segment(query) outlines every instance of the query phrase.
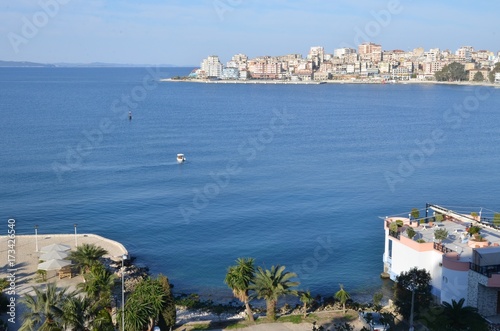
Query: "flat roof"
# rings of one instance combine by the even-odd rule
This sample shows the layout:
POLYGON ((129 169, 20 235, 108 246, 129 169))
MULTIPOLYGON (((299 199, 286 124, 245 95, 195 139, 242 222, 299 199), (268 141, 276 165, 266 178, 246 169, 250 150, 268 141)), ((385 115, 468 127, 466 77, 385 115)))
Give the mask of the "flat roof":
MULTIPOLYGON (((473 249, 480 250, 481 254, 485 254, 484 252, 489 252, 487 254, 494 254, 499 253, 499 259, 500 257, 500 247, 492 246, 495 244, 500 245, 500 231, 478 224, 481 228, 480 234, 485 240, 489 242, 489 246, 484 248, 474 248, 469 246, 469 238, 465 228, 473 222, 463 222, 460 220, 455 219, 451 220, 444 220, 441 222, 434 222, 432 226, 428 223, 420 224, 415 220, 412 220, 411 225, 416 233, 414 240, 422 239, 426 242, 437 242, 434 238, 434 231, 437 229, 446 229, 448 232, 448 237, 441 242, 443 246, 458 253, 461 261, 472 262, 473 249)), ((406 217, 399 217, 387 217, 386 220, 391 221, 402 220, 405 226, 410 226, 410 219, 406 217)), ((405 231, 401 235, 407 236, 405 231)))

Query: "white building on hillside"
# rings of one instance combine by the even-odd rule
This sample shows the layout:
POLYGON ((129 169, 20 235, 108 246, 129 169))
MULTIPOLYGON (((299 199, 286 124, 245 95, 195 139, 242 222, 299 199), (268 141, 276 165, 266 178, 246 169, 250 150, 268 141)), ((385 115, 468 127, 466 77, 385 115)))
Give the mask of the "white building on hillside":
POLYGON ((500 232, 491 222, 481 215, 480 210, 478 216, 463 214, 435 205, 427 204, 425 211, 425 217, 419 217, 419 220, 412 219, 408 213, 402 217, 394 216, 385 218, 384 223, 385 234, 384 265, 384 271, 394 281, 398 275, 415 267, 420 269, 424 268, 431 273, 432 293, 440 303, 445 302, 458 301, 463 297, 467 305, 474 307, 484 316, 491 316, 500 314, 500 232), (448 237, 440 242, 433 237, 435 229, 447 229, 448 237), (480 235, 483 239, 469 235, 468 231, 472 225, 480 227, 480 235), (391 230, 391 223, 398 221, 401 225, 396 232, 391 230), (416 233, 413 239, 409 237, 406 230, 411 227, 416 233), (439 214, 443 216, 443 221, 438 222, 439 214))
POLYGON ((221 74, 222 74, 223 66, 219 59, 219 57, 215 55, 212 55, 202 61, 201 66, 201 70, 205 72, 205 75, 209 78, 220 78, 221 74))

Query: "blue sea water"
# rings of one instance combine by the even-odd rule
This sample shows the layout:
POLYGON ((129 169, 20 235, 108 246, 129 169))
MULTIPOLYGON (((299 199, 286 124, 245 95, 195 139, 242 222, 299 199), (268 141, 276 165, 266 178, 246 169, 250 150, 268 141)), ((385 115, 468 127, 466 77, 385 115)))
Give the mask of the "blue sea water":
MULTIPOLYGON (((0 207, 2 219, 15 218, 18 232, 32 233, 36 223, 40 233, 71 233, 76 222, 80 233, 96 233, 121 242, 142 263, 148 265, 153 273, 163 273, 170 277, 177 292, 198 292, 213 298, 230 298, 231 294, 223 282, 226 269, 238 257, 254 257, 258 266, 281 264, 298 273, 302 288, 318 294, 332 295, 341 283, 354 295, 370 297, 382 284, 383 225, 380 217, 424 207, 426 202, 452 206, 498 209, 500 184, 500 88, 443 85, 366 85, 334 84, 312 85, 202 84, 174 82, 153 82, 147 79, 158 69, 133 68, 1 68, 0 73, 0 163, 0 207), (176 164, 176 153, 185 153, 187 160, 184 164, 176 164), (126 117, 129 107, 134 115, 130 122, 126 117)), ((191 68, 162 68, 159 77, 187 75, 191 68)))

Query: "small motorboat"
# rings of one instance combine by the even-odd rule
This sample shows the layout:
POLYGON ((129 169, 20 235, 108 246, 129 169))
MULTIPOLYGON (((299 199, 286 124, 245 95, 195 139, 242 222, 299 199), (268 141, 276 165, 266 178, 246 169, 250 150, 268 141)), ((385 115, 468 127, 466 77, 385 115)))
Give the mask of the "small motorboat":
POLYGON ((177 154, 177 162, 179 163, 183 163, 186 159, 184 155, 185 154, 177 154))

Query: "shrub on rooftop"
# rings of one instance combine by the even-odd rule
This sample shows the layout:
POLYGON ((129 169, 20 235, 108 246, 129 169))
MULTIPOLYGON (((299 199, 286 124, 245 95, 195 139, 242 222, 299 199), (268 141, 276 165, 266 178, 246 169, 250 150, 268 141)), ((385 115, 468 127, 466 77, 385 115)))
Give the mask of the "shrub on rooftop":
POLYGON ((416 234, 415 230, 411 227, 408 227, 406 230, 406 232, 409 238, 412 239, 413 239, 413 238, 416 234))
POLYGON ((445 229, 436 229, 434 232, 434 238, 440 243, 445 239, 448 237, 448 231, 445 229))
POLYGON ((494 216, 493 220, 493 224, 497 227, 500 227, 500 213, 495 213, 494 216))
POLYGON ((467 231, 471 237, 472 236, 475 234, 479 234, 481 229, 479 226, 471 226, 467 231))

